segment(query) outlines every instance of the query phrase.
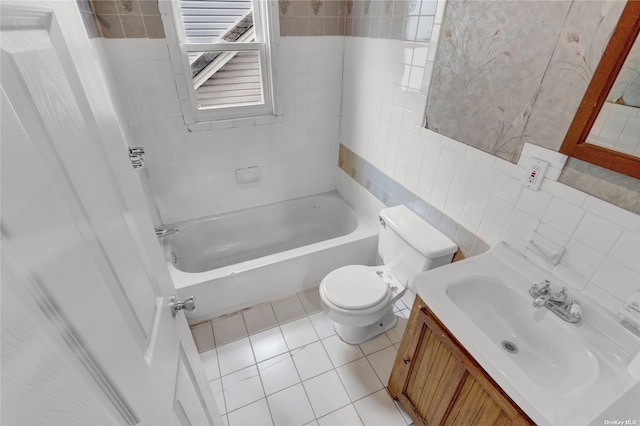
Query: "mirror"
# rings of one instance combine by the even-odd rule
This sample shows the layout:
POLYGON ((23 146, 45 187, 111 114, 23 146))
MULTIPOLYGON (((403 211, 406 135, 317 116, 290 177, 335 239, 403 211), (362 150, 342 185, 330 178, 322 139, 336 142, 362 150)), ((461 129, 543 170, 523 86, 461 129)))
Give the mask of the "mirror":
POLYGON ((640 41, 636 41, 640 27, 640 1, 629 0, 624 9, 587 90, 561 147, 560 152, 587 162, 640 179, 640 41))
POLYGON ((636 40, 625 61, 587 137, 587 143, 593 144, 638 157, 640 157, 640 38, 636 40))

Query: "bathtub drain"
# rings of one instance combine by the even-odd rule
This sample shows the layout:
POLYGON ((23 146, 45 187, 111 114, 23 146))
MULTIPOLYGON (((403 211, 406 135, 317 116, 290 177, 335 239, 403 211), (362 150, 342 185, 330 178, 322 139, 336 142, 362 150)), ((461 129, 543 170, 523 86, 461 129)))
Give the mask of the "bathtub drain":
POLYGON ((513 342, 506 340, 501 342, 502 347, 508 352, 511 353, 515 354, 518 353, 518 347, 513 342))

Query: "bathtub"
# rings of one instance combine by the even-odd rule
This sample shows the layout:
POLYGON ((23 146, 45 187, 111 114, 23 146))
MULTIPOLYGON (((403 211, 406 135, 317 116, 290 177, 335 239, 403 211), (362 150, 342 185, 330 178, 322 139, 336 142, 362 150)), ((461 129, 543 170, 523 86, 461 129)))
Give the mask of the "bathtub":
POLYGON ((317 286, 323 277, 336 268, 350 264, 374 264, 377 250, 377 227, 367 222, 336 191, 169 225, 179 229, 179 233, 163 238, 163 247, 171 277, 177 290, 178 299, 195 296, 197 310, 187 314, 188 321, 193 324, 317 286))

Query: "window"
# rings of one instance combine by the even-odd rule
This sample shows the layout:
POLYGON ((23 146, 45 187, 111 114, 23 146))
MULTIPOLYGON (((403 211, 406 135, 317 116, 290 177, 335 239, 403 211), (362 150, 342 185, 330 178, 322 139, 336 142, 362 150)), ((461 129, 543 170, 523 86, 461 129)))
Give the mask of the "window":
POLYGON ((169 40, 173 34, 166 32, 169 45, 175 44, 178 53, 172 58, 177 78, 186 82, 187 99, 183 99, 182 106, 186 124, 274 114, 273 78, 271 70, 271 40, 274 32, 271 6, 272 0, 170 0, 170 19, 165 20, 165 26, 173 24, 175 41, 169 40))

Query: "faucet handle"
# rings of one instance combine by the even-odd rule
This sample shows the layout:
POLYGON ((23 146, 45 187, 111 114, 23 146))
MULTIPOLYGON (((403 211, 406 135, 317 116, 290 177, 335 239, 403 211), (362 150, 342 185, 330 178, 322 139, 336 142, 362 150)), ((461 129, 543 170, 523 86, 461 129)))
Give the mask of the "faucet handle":
POLYGON ((570 316, 580 319, 582 316, 582 311, 580 303, 574 300, 570 302, 569 308, 569 312, 570 316))
POLYGON ((548 294, 550 290, 550 281, 548 280, 544 280, 542 287, 539 287, 539 283, 534 283, 533 286, 536 291, 540 294, 548 294))

